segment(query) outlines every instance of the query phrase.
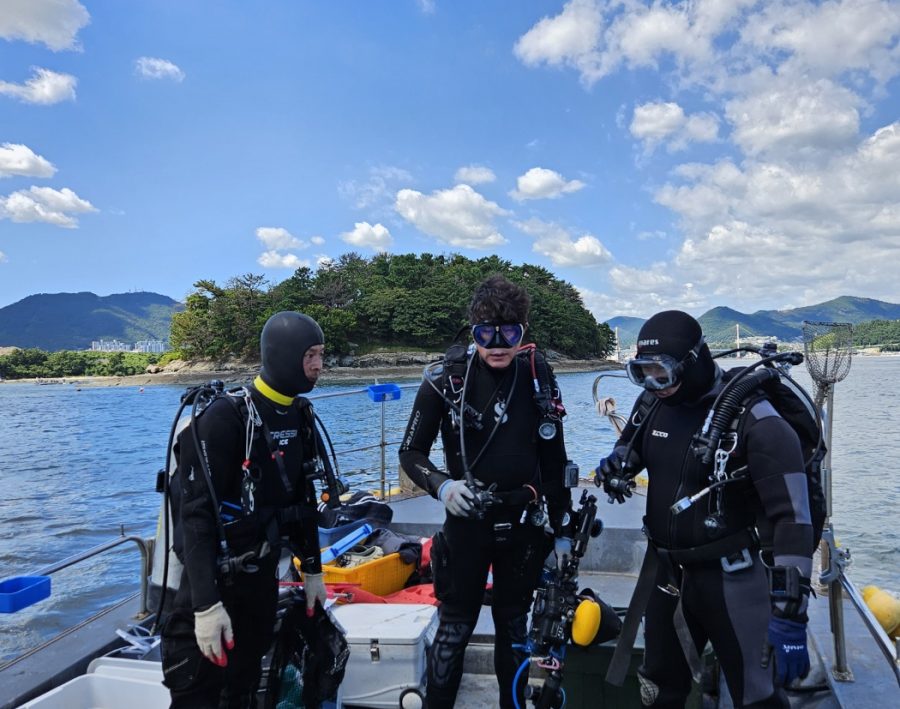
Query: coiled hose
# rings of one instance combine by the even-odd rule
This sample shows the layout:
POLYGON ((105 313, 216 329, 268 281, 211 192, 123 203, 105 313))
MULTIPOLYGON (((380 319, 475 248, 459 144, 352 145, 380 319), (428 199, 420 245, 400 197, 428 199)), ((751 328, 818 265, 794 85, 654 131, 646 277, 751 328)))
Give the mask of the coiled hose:
POLYGON ((773 368, 765 367, 739 375, 729 383, 720 394, 715 405, 707 436, 706 449, 703 454, 702 459, 703 464, 707 465, 712 463, 721 438, 733 421, 744 399, 755 389, 770 381, 779 379, 779 373, 773 368))

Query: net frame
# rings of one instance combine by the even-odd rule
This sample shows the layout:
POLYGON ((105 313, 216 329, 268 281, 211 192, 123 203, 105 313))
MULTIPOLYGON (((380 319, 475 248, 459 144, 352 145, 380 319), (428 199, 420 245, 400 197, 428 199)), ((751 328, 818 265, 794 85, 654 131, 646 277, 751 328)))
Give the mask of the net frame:
POLYGON ((854 348, 853 341, 853 329, 851 323, 803 321, 803 337, 805 361, 811 378, 821 387, 827 387, 841 381, 848 375, 852 361, 854 348))

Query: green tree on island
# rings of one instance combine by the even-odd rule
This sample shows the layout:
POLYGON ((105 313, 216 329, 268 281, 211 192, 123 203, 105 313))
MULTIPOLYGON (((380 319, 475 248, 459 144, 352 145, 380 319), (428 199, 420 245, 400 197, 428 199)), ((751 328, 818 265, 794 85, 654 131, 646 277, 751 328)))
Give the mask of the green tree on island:
POLYGON ((379 254, 369 259, 352 252, 320 267, 314 274, 306 267, 299 268, 291 277, 271 287, 262 277, 251 274, 233 278, 222 287, 209 280, 198 280, 183 312, 173 315, 170 343, 189 359, 221 359, 258 356, 258 334, 267 317, 278 310, 291 309, 308 313, 322 325, 330 353, 341 355, 393 347, 435 350, 444 349, 467 324, 466 311, 470 294, 479 281, 496 272, 526 287, 533 300, 529 335, 543 347, 573 358, 605 358, 614 348, 614 335, 606 324, 599 324, 584 305, 576 289, 541 267, 527 264, 516 266, 494 255, 473 261, 460 255, 379 254))

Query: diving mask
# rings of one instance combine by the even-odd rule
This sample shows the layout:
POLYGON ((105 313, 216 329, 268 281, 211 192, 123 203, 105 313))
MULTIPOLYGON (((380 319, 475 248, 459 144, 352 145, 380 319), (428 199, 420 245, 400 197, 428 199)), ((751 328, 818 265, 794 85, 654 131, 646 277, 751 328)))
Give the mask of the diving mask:
POLYGON ((525 326, 520 323, 479 323, 472 326, 471 332, 476 345, 489 349, 517 347, 523 341, 525 326))
POLYGON ((688 366, 697 359, 700 349, 706 340, 702 336, 695 346, 680 360, 666 354, 640 354, 636 357, 629 360, 625 366, 626 374, 631 382, 650 391, 661 391, 672 387, 679 383, 682 375, 688 366))

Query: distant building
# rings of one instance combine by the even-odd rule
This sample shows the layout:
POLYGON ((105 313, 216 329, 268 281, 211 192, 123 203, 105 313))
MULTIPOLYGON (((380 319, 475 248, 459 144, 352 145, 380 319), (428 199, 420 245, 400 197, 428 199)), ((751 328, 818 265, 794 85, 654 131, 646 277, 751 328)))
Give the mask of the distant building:
POLYGON ((169 348, 166 340, 150 340, 138 341, 133 344, 113 339, 110 340, 91 341, 91 351, 112 352, 129 352, 154 353, 161 353, 166 352, 169 348))
POLYGON ((163 353, 169 349, 167 341, 163 340, 147 340, 135 342, 134 351, 148 353, 163 353))
POLYGON ((131 351, 132 347, 130 343, 123 342, 116 339, 108 340, 91 341, 91 351, 114 352, 120 351, 125 352, 131 351))

